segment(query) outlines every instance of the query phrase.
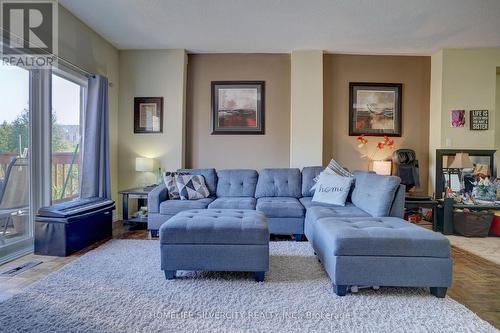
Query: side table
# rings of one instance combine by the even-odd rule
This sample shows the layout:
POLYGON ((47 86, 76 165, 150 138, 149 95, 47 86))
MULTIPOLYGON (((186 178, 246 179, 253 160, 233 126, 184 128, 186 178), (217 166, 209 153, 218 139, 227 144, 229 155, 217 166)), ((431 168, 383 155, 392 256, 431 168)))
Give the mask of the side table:
POLYGON ((147 217, 129 217, 128 209, 129 203, 129 199, 137 199, 138 203, 138 207, 144 206, 147 200, 148 194, 155 187, 153 186, 135 188, 124 190, 119 192, 122 196, 122 207, 123 223, 147 223, 147 217))
POLYGON ((432 209, 433 213, 432 218, 432 225, 433 231, 437 231, 437 212, 438 202, 435 200, 411 200, 411 197, 406 197, 405 204, 405 208, 409 209, 412 208, 418 208, 420 207, 425 208, 432 209))

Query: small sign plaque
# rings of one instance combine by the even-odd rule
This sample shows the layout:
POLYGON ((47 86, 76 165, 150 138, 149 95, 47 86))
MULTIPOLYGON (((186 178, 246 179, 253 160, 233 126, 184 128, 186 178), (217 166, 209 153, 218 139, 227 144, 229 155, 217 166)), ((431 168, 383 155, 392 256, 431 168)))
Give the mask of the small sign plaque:
POLYGON ((489 122, 489 111, 487 110, 471 110, 470 113, 470 130, 488 130, 489 122))

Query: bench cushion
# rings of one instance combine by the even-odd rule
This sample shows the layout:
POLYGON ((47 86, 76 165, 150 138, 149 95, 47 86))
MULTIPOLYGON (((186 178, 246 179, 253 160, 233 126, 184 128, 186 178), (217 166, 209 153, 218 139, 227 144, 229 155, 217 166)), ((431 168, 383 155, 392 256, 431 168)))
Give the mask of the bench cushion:
POLYGON ((225 170, 221 170, 217 172, 218 179, 217 190, 217 197, 254 197, 258 176, 258 171, 246 169, 229 169, 225 170))
POLYGON ((256 206, 256 199, 251 197, 220 197, 215 200, 209 204, 208 209, 245 209, 254 210, 256 206))
POLYGON ((266 218, 263 213, 252 210, 228 210, 209 209, 207 210, 190 210, 179 213, 163 224, 160 228, 160 240, 162 244, 216 244, 223 245, 227 244, 250 245, 267 245, 269 241, 269 232, 266 218))
POLYGON ((440 234, 414 225, 400 218, 390 217, 376 218, 371 217, 367 218, 324 218, 316 221, 314 229, 314 246, 323 247, 322 253, 330 253, 335 256, 380 256, 417 257, 429 257, 450 258, 450 248, 448 239, 440 234))
POLYGON ((215 199, 211 198, 202 198, 204 199, 192 200, 167 200, 160 203, 160 214, 166 215, 170 215, 179 213, 179 212, 191 209, 202 209, 207 208, 210 203, 215 199))
POLYGON ((274 168, 272 169, 263 169, 260 173, 256 188, 255 196, 256 198, 269 197, 286 197, 301 198, 301 174, 299 169, 295 168, 274 168))
POLYGON ((305 213, 305 208, 301 204, 298 199, 289 197, 265 197, 257 199, 256 209, 264 213, 268 218, 281 217, 303 217, 305 213))

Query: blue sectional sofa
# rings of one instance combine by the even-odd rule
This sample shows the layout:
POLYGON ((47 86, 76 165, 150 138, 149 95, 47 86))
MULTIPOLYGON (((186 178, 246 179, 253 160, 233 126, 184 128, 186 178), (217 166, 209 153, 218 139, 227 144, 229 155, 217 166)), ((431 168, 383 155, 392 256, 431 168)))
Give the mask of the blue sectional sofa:
POLYGON ((194 209, 254 209, 266 214, 270 234, 294 235, 296 240, 301 240, 304 233, 332 281, 334 292, 340 296, 345 295, 351 286, 429 287, 432 294, 438 297, 444 297, 452 279, 452 264, 449 241, 442 235, 413 225, 403 220, 404 200, 405 189, 398 177, 377 175, 369 172, 354 172, 354 181, 345 206, 328 205, 312 202, 314 179, 324 168, 319 167, 306 167, 301 171, 295 168, 263 169, 259 174, 254 170, 246 170, 184 169, 178 171, 204 175, 211 197, 198 200, 169 200, 165 185, 160 185, 148 194, 148 228, 155 237, 161 225, 179 212, 194 209))

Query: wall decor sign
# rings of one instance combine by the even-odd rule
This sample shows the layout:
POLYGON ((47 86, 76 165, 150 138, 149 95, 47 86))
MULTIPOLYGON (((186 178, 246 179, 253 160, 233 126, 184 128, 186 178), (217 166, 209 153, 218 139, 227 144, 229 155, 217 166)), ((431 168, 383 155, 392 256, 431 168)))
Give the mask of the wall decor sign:
POLYGON ((212 117, 212 134, 265 134, 264 110, 265 100, 265 81, 212 81, 211 87, 212 117))
POLYGON ((451 110, 450 115, 450 123, 452 128, 460 128, 465 127, 465 110, 451 110))
POLYGON ((488 130, 489 124, 489 111, 487 110, 470 110, 470 130, 488 130))
POLYGON ((134 97, 134 133, 163 133, 163 97, 134 97))
POLYGON ((402 136, 402 84, 398 83, 365 83, 351 82, 349 85, 350 89, 349 98, 349 136, 363 135, 368 136, 402 136))

